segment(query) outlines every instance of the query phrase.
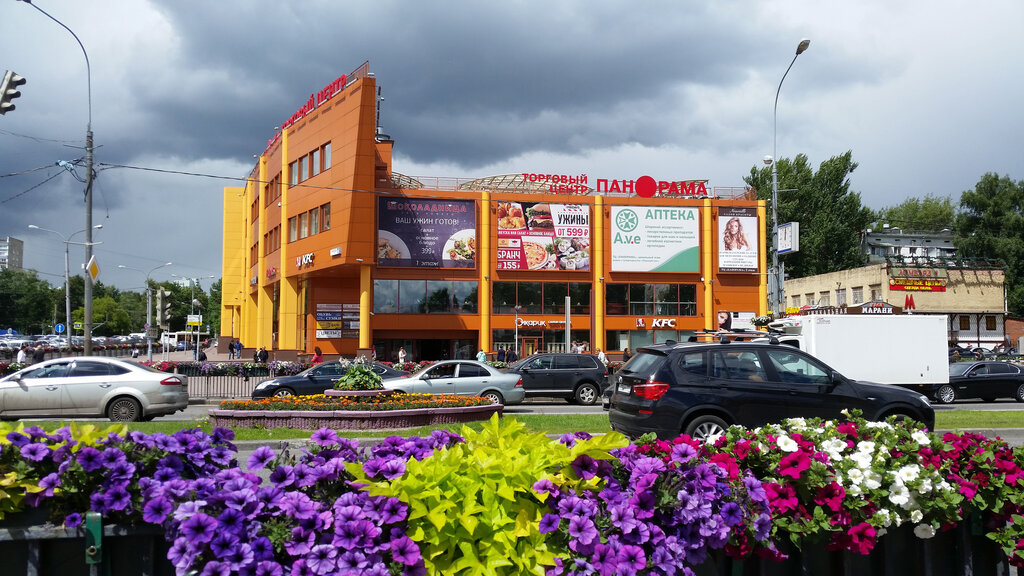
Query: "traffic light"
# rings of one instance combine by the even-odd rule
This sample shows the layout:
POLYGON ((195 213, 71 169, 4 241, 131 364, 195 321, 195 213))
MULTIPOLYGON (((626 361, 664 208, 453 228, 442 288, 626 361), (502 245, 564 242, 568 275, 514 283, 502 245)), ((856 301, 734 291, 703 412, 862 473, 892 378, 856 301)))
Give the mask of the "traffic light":
POLYGON ((156 323, 158 326, 162 326, 165 324, 164 313, 164 292, 162 289, 158 289, 156 295, 156 323))
POLYGON ((172 303, 170 298, 172 294, 168 291, 161 288, 158 292, 158 308, 161 319, 162 317, 161 326, 169 326, 171 317, 171 309, 172 303))
POLYGON ((26 83, 26 79, 9 70, 6 73, 0 86, 0 115, 16 108, 11 100, 20 96, 21 94, 17 87, 26 83))

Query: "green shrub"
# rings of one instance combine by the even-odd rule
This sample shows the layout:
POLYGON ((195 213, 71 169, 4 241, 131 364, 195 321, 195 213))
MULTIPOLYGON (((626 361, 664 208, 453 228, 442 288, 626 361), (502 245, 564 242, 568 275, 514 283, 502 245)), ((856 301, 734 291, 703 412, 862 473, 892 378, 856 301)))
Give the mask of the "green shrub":
POLYGON ((370 366, 358 362, 353 364, 342 377, 335 382, 334 389, 349 391, 378 390, 383 389, 381 376, 374 371, 370 366))
POLYGON ((547 494, 539 494, 531 488, 539 479, 550 479, 564 485, 575 486, 580 482, 570 465, 581 453, 596 459, 610 459, 609 450, 627 445, 626 438, 614 432, 579 442, 571 448, 552 440, 543 434, 528 432, 522 423, 494 415, 478 433, 464 426, 461 433, 467 440, 420 460, 408 461, 403 475, 390 481, 367 477, 359 463, 348 464, 348 471, 373 494, 396 497, 409 505, 408 536, 420 545, 428 573, 478 575, 544 574, 544 567, 553 565, 556 556, 566 555, 567 551, 555 546, 539 530, 539 521, 548 508, 544 504, 547 494))

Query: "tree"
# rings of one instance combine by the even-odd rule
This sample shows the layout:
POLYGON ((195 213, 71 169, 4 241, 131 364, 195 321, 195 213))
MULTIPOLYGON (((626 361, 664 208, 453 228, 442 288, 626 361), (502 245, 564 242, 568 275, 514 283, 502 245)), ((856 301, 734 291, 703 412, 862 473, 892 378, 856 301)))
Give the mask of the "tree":
POLYGON ((217 279, 210 288, 205 310, 207 315, 204 317, 205 323, 210 325, 211 338, 215 337, 220 334, 222 294, 222 279, 217 279))
POLYGON ((891 227, 898 228, 906 232, 938 232, 944 229, 953 230, 956 213, 956 208, 950 197, 940 198, 928 195, 923 199, 909 198, 897 206, 884 208, 878 212, 874 228, 880 231, 886 223, 891 227))
POLYGON ((1010 314, 1024 315, 1024 212, 1024 181, 1012 181, 1009 176, 1000 177, 993 173, 986 173, 977 184, 975 189, 962 192, 960 200, 960 212, 956 218, 954 242, 962 256, 969 258, 1001 259, 1006 265, 1006 280, 1007 304, 1010 314))
MULTIPOLYGON (((12 328, 23 333, 39 333, 49 332, 53 324, 53 311, 57 301, 54 298, 54 292, 49 284, 38 277, 35 271, 16 269, 0 269, 0 329, 12 328)), ((61 299, 61 309, 63 309, 63 299, 61 299)))
MULTIPOLYGON (((93 329, 92 334, 98 336, 109 336, 129 332, 131 328, 131 320, 129 315, 112 296, 103 296, 93 299, 93 329)), ((75 321, 82 322, 84 318, 84 309, 78 309, 72 313, 75 321)))
MULTIPOLYGON (((861 232, 874 220, 874 213, 862 205, 859 193, 851 192, 849 176, 858 166, 852 159, 852 150, 822 162, 816 173, 810 166, 806 155, 798 154, 792 161, 778 158, 778 223, 798 221, 800 225, 800 251, 782 257, 779 262, 784 262, 787 275, 796 278, 853 268, 866 263, 860 247, 861 232)), ((770 215, 771 183, 771 167, 754 166, 744 181, 757 190, 758 198, 768 200, 770 215)), ((769 222, 768 238, 770 243, 771 231, 769 222)))

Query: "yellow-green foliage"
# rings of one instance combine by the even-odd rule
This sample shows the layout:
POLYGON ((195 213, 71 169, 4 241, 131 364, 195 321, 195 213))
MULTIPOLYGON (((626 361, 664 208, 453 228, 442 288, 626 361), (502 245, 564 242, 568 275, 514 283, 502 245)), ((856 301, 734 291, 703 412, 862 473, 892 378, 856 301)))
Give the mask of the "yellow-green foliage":
MULTIPOLYGON (((10 514, 20 512, 24 509, 24 495, 43 491, 38 482, 48 474, 56 471, 58 464, 48 459, 38 463, 32 463, 24 459, 8 438, 8 434, 12 432, 24 433, 25 426, 22 422, 15 425, 0 423, 0 520, 10 514)), ((89 424, 80 425, 73 422, 68 426, 72 442, 71 452, 74 452, 85 446, 92 445, 105 438, 111 433, 123 435, 127 433, 127 425, 115 425, 104 428, 89 424)), ((68 442, 60 440, 48 440, 47 445, 55 451, 68 442)))
POLYGON ((612 433, 576 443, 570 448, 542 434, 528 432, 523 424, 511 418, 500 419, 495 414, 478 433, 465 426, 461 432, 467 442, 435 453, 421 461, 409 460, 403 476, 391 481, 368 480, 358 463, 349 464, 348 471, 373 494, 396 497, 409 505, 408 536, 419 544, 428 573, 478 575, 542 574, 564 550, 552 549, 537 527, 547 508, 532 487, 536 481, 547 478, 569 488, 581 483, 569 466, 578 455, 585 454, 595 459, 610 459, 609 450, 627 445, 626 437, 612 433))

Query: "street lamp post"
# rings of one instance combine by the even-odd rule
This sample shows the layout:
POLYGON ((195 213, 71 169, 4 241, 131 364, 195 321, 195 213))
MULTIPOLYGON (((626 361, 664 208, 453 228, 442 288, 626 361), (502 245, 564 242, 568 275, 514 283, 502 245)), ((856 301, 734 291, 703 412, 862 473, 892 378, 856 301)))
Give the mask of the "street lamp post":
MULTIPOLYGON (((84 243, 71 242, 71 238, 87 230, 80 230, 66 237, 58 231, 40 227, 35 225, 29 225, 28 228, 53 233, 60 237, 65 246, 65 267, 66 319, 65 324, 66 328, 69 348, 72 344, 70 339, 72 323, 70 300, 69 245, 72 244, 80 245, 84 243)), ((95 229, 99 229, 104 226, 102 224, 94 226, 95 229)))
MULTIPOLYGON (((92 231, 94 227, 92 223, 93 154, 94 150, 93 141, 93 133, 91 129, 91 68, 88 55, 81 41, 73 31, 54 17, 29 0, 20 0, 30 5, 68 31, 75 39, 82 51, 85 58, 87 73, 88 118, 86 135, 85 150, 86 173, 85 180, 85 197, 86 213, 85 262, 87 267, 93 255, 92 231)), ((84 355, 89 356, 92 351, 91 335, 92 329, 92 277, 88 270, 85 275, 84 292, 84 317, 83 321, 84 355)))
MULTIPOLYGON (((173 274, 170 276, 179 278, 188 281, 191 289, 190 300, 190 314, 195 315, 195 308, 198 303, 194 296, 194 288, 199 282, 201 278, 186 277, 173 274)), ((201 332, 201 325, 197 327, 195 345, 193 348, 194 359, 198 360, 199 336, 199 332, 201 332)), ((213 279, 216 276, 210 275, 205 278, 213 279)))
POLYGON ((517 305, 513 307, 515 314, 515 328, 514 341, 516 358, 518 359, 519 355, 518 326, 519 328, 519 318, 518 314, 522 307, 522 306, 517 304, 517 305))
POLYGON ((172 262, 168 262, 153 268, 147 272, 141 269, 124 265, 118 265, 118 268, 134 270, 146 275, 147 314, 146 330, 147 350, 147 361, 152 362, 152 338, 149 334, 152 324, 152 292, 150 284, 150 275, 158 269, 172 265, 172 262))
POLYGON ((778 259, 778 223, 777 206, 778 202, 777 145, 777 104, 782 85, 797 57, 807 49, 810 43, 810 39, 802 39, 797 46, 796 52, 790 64, 779 83, 775 99, 773 111, 773 156, 765 159, 766 163, 771 163, 772 169, 772 268, 771 273, 774 279, 774 289, 772 293, 772 312, 778 317, 781 313, 784 298, 782 284, 783 280, 778 259))

